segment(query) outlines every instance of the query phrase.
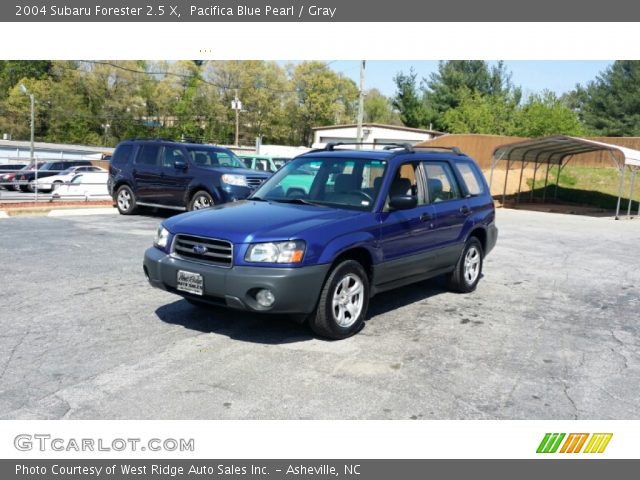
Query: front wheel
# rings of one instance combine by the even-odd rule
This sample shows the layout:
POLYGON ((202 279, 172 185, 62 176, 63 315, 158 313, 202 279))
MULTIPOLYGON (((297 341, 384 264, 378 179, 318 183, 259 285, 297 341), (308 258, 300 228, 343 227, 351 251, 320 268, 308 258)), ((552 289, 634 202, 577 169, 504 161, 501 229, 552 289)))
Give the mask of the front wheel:
POLYGON ((467 241, 454 270, 450 275, 449 282, 449 287, 454 291, 461 293, 466 293, 474 291, 481 277, 483 264, 483 250, 481 242, 475 237, 470 237, 467 241))
POLYGON ((118 210, 120 214, 125 215, 130 215, 134 213, 136 209, 136 200, 135 195, 129 186, 123 184, 118 190, 116 196, 116 201, 118 210))
POLYGON ((363 326, 368 307, 370 290, 368 277, 361 264, 353 260, 345 260, 336 266, 332 271, 324 284, 316 311, 309 320, 310 327, 318 335, 332 339, 344 339, 358 332, 363 326))
POLYGON ((210 207, 214 205, 213 199, 209 193, 203 190, 202 190, 195 193, 189 203, 188 208, 189 211, 197 210, 210 207))

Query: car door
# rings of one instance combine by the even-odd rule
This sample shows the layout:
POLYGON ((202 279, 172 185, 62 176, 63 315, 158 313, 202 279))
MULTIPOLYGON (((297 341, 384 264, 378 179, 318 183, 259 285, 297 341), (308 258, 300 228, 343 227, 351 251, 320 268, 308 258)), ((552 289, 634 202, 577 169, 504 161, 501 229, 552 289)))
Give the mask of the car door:
POLYGON ((180 145, 174 145, 166 144, 161 147, 160 155, 161 171, 158 189, 156 195, 156 203, 169 206, 184 206, 184 194, 189 184, 193 177, 193 168, 190 164, 186 153, 180 145))
POLYGON ((431 250, 432 221, 434 214, 434 207, 426 202, 424 183, 420 181, 421 173, 418 162, 412 162, 401 165, 388 182, 385 203, 380 218, 380 230, 379 245, 383 254, 383 261, 380 266, 380 274, 376 282, 380 284, 389 283, 405 278, 421 275, 432 269, 431 250), (409 195, 417 197, 417 207, 404 210, 393 210, 388 206, 390 197, 396 195, 409 195))
POLYGON ((132 176, 135 184, 135 196, 139 201, 151 203, 157 203, 157 197, 159 189, 161 169, 159 162, 160 145, 155 143, 144 143, 139 147, 135 158, 132 172, 132 176))
POLYGON ((455 264, 463 245, 462 231, 465 223, 471 212, 468 199, 463 196, 462 191, 450 164, 445 161, 426 161, 421 164, 426 180, 428 201, 434 208, 433 231, 432 239, 435 248, 439 250, 437 261, 439 266, 446 266, 455 264))

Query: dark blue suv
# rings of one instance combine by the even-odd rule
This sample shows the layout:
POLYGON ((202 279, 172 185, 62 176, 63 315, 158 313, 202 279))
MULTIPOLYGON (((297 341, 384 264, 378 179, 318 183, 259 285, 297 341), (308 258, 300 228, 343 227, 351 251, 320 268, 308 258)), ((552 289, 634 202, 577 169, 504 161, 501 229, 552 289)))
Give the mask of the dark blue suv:
POLYGON ((144 258, 144 271, 151 285, 180 295, 195 305, 214 304, 247 311, 295 314, 298 319, 306 319, 317 334, 334 339, 345 338, 357 332, 363 325, 369 301, 375 294, 444 273, 452 289, 459 292, 472 292, 481 278, 483 259, 496 244, 495 208, 487 184, 476 163, 456 149, 425 149, 406 147, 384 150, 349 150, 330 145, 325 149, 301 155, 280 169, 247 200, 181 215, 165 220, 159 228, 152 248, 147 249, 144 258))
POLYGON ((247 169, 234 153, 225 148, 200 144, 191 144, 153 139, 155 140, 127 140, 118 144, 111 160, 108 183, 109 191, 120 213, 126 215, 134 213, 139 205, 189 211, 246 198, 270 175, 247 169))

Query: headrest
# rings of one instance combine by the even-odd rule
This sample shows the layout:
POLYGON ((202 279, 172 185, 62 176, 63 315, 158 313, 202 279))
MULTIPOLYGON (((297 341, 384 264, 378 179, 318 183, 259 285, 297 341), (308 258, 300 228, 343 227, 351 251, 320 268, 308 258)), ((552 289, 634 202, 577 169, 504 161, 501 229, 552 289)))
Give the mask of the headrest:
POLYGON ((408 178, 396 177, 393 181, 391 186, 389 195, 390 197, 397 196, 411 195, 411 182, 408 178))

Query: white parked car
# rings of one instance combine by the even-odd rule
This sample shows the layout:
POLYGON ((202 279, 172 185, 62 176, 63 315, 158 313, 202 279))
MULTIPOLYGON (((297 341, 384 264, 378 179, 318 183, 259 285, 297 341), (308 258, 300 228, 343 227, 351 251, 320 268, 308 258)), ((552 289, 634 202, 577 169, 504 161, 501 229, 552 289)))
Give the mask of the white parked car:
POLYGON ((104 169, 96 166, 73 166, 68 168, 56 175, 38 179, 37 184, 38 191, 53 191, 60 186, 71 181, 76 174, 87 172, 108 172, 104 169))
POLYGON ((86 172, 76 174, 70 181, 55 189, 52 193, 52 198, 58 198, 79 199, 83 200, 91 198, 110 198, 107 186, 108 172, 105 171, 101 172, 86 172))

